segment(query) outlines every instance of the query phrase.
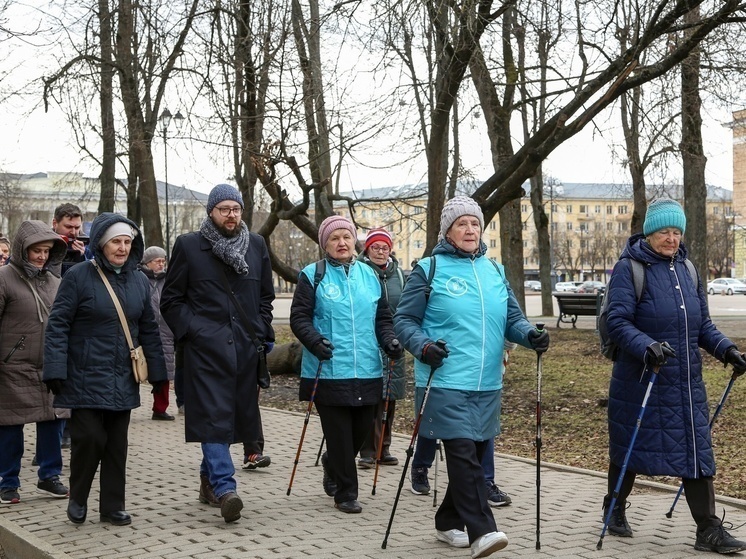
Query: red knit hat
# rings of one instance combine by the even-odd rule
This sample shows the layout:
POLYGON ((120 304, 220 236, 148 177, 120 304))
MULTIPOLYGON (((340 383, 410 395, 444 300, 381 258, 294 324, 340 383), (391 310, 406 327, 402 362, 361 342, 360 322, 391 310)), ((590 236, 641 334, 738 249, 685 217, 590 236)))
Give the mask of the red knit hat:
POLYGON ((388 245, 390 249, 393 248, 393 243, 391 235, 389 232, 382 228, 374 228, 369 231, 366 237, 364 247, 364 251, 368 252, 367 251, 371 245, 375 242, 382 242, 388 245))

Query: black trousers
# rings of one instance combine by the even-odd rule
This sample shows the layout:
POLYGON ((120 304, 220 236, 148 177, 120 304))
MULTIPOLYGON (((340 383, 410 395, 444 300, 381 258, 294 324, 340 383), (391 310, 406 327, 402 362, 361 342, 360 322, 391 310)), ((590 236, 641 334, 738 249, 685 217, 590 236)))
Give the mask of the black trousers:
POLYGON ((453 529, 463 530, 467 527, 470 544, 481 536, 498 530, 487 500, 487 487, 485 483, 481 460, 489 441, 475 441, 468 439, 442 440, 445 451, 449 483, 442 501, 435 516, 435 526, 437 530, 445 531, 453 529))
POLYGON ((112 411, 92 409, 73 409, 70 421, 71 443, 70 476, 70 498, 80 504, 87 504, 93 480, 100 463, 100 494, 99 513, 104 514, 125 510, 126 465, 128 446, 128 430, 131 411, 112 411))
MULTIPOLYGON (((722 523, 716 512, 716 507, 713 477, 703 477, 699 478, 682 478, 686 499, 692 516, 697 526, 700 531, 713 526, 718 526, 722 523)), ((632 490, 637 473, 626 470, 617 501, 624 505, 632 490)), ((622 468, 610 462, 608 478, 608 498, 612 495, 622 468)))
MULTIPOLYGON (((376 410, 373 429, 368 435, 364 444, 360 451, 360 456, 366 458, 375 458, 377 454, 379 442, 382 435, 381 431, 383 414, 386 405, 385 400, 381 400, 376 406, 376 410)), ((388 455, 391 442, 391 432, 396 406, 396 400, 390 400, 388 404, 387 413, 387 419, 383 431, 383 439, 382 456, 388 455)))
POLYGON ((360 449, 373 426, 376 405, 360 406, 333 406, 315 403, 319 414, 327 446, 327 469, 337 485, 337 491, 334 498, 336 504, 358 499, 358 483, 355 457, 360 449))

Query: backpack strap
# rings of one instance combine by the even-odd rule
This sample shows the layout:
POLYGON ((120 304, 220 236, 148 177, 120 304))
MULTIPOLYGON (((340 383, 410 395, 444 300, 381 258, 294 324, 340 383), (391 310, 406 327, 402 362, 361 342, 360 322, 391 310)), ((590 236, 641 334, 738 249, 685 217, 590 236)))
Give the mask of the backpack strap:
POLYGON ((645 266, 642 262, 634 259, 630 259, 633 283, 635 291, 636 301, 639 303, 642 297, 644 290, 646 281, 645 266))
POLYGON ((315 270, 313 284, 314 288, 314 292, 317 290, 318 286, 322 280, 325 275, 326 269, 326 260, 322 259, 315 263, 315 270))
POLYGON ((697 270, 693 263, 688 258, 684 258, 684 262, 693 281, 694 282, 695 290, 698 290, 699 286, 699 275, 697 270))
POLYGON ((426 284, 425 289, 425 294, 426 304, 429 299, 432 290, 431 285, 435 274, 436 264, 437 260, 435 255, 430 256, 430 266, 426 284))
POLYGON ((400 267, 398 266, 397 265, 396 270, 397 274, 399 278, 401 287, 403 288, 406 282, 402 271, 400 267))

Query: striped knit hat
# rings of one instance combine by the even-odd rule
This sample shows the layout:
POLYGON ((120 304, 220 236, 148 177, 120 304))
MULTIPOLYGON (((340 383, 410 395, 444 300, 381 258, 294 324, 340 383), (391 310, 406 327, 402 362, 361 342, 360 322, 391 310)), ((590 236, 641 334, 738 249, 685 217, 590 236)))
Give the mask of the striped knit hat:
POLYGON ((393 248, 393 243, 391 234, 383 228, 374 228, 369 231, 366 237, 364 247, 364 252, 368 253, 367 252, 370 246, 371 245, 376 242, 381 242, 387 244, 389 248, 393 248))

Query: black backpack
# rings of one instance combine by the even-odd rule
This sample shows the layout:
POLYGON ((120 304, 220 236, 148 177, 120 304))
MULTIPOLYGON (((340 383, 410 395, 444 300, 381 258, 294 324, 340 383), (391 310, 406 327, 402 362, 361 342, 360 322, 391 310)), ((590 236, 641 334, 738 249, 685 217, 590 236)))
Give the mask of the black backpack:
MULTIPOLYGON (((608 312, 609 289, 608 287, 604 295, 599 315, 597 327, 600 341, 602 355, 615 362, 619 347, 608 338, 607 316, 608 312)), ((646 278, 645 270, 646 266, 641 262, 634 259, 630 259, 633 284, 635 291, 636 301, 639 303, 645 288, 646 278)), ((699 278, 697 270, 693 264, 689 259, 685 259, 684 262, 695 285, 699 286, 699 278)))

